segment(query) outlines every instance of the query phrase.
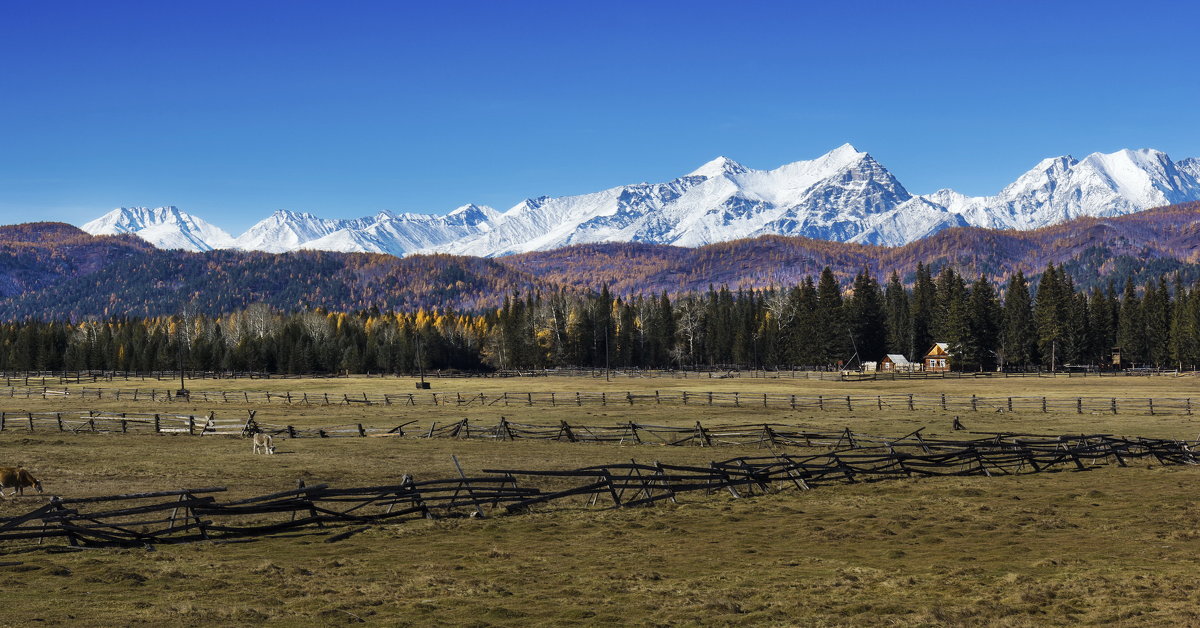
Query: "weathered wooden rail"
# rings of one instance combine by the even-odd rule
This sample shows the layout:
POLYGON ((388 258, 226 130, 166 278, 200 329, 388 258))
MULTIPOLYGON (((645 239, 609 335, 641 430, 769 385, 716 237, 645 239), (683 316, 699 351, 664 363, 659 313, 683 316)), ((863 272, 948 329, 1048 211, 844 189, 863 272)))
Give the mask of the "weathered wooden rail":
POLYGON ((806 490, 829 485, 900 478, 1010 475, 1062 470, 1085 471, 1101 465, 1123 466, 1146 458, 1163 465, 1197 464, 1193 443, 1161 439, 1121 438, 1105 435, 1053 436, 984 433, 965 440, 923 439, 918 431, 894 440, 878 438, 810 455, 780 454, 715 461, 706 466, 626 462, 564 470, 491 469, 473 477, 461 472, 458 478, 418 481, 407 474, 395 485, 343 488, 300 483, 294 489, 220 503, 215 496, 227 489, 215 487, 96 497, 57 497, 20 516, 0 518, 0 543, 62 541, 73 546, 131 546, 267 536, 294 530, 330 528, 327 541, 337 541, 358 531, 343 528, 419 518, 486 516, 501 509, 509 514, 558 505, 623 508, 645 506, 664 501, 677 502, 684 494, 726 492, 736 498, 788 490, 806 490))
POLYGON ((801 395, 781 393, 752 393, 716 391, 675 391, 615 392, 605 391, 537 392, 473 392, 359 393, 243 391, 194 391, 184 400, 168 389, 72 388, 33 388, 9 387, 0 389, 0 396, 19 399, 72 399, 167 403, 325 405, 479 407, 557 407, 662 405, 821 411, 877 411, 1017 412, 1156 415, 1161 414, 1194 414, 1194 397, 1009 396, 996 397, 939 393, 918 393, 801 395))

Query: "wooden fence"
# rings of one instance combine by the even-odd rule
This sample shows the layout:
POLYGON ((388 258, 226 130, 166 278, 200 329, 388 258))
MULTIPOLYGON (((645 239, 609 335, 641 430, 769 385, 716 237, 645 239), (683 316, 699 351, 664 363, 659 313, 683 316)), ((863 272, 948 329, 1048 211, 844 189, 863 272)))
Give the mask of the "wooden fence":
POLYGON ((33 388, 9 387, 0 389, 0 396, 18 399, 86 399, 140 402, 240 403, 245 404, 402 406, 499 407, 526 406, 556 407, 664 405, 835 411, 871 411, 1024 412, 1096 414, 1193 414, 1193 397, 1087 397, 1021 396, 992 397, 940 393, 916 394, 895 393, 874 395, 808 395, 706 391, 586 392, 477 392, 357 393, 242 391, 192 391, 187 399, 178 398, 173 390, 102 388, 33 388))
MULTIPOLYGON (((750 368, 734 364, 682 369, 643 369, 563 368, 540 370, 504 370, 473 372, 432 370, 424 375, 431 379, 561 377, 617 378, 636 379, 654 378, 677 379, 799 379, 829 381, 858 381, 924 379, 1026 378, 1158 376, 1196 376, 1196 371, 1145 368, 1116 370, 1096 370, 1080 369, 1018 372, 1000 371, 956 372, 863 372, 813 368, 750 368)), ((86 370, 82 371, 0 371, 5 386, 44 387, 58 385, 126 381, 180 381, 180 372, 172 370, 138 371, 86 370)), ((320 373, 286 374, 250 371, 211 371, 189 370, 185 374, 186 380, 239 379, 275 380, 327 379, 349 377, 348 373, 320 373)), ((412 378, 418 374, 414 373, 358 373, 356 377, 379 378, 412 378)))
POLYGON ((918 432, 893 440, 859 436, 856 441, 815 454, 739 457, 702 466, 628 462, 564 470, 493 469, 468 477, 457 464, 460 477, 420 481, 406 475, 394 485, 346 488, 299 483, 295 489, 220 503, 215 497, 225 486, 97 497, 56 498, 20 516, 0 518, 0 542, 43 542, 60 539, 73 546, 130 546, 266 536, 301 529, 331 528, 327 541, 337 541, 365 528, 345 530, 346 525, 370 525, 391 520, 464 516, 485 517, 500 509, 513 514, 548 505, 623 507, 647 506, 664 501, 676 502, 683 494, 726 492, 736 498, 790 489, 805 490, 826 485, 898 478, 941 476, 982 476, 1024 474, 1066 469, 1082 471, 1098 466, 1149 459, 1162 465, 1197 464, 1191 444, 1179 441, 1099 435, 1055 436, 988 434, 969 440, 922 439, 918 432))
MULTIPOLYGON (((0 431, 21 432, 54 431, 71 433, 168 434, 200 436, 214 435, 243 436, 258 432, 289 438, 387 437, 503 441, 534 440, 603 445, 642 445, 715 447, 722 446, 763 447, 855 447, 890 443, 896 440, 855 434, 848 428, 838 431, 819 431, 800 425, 777 423, 705 424, 697 420, 693 425, 671 426, 631 422, 603 425, 573 424, 561 419, 558 423, 527 423, 511 421, 502 416, 495 422, 472 421, 468 418, 444 423, 434 422, 425 427, 414 420, 389 427, 369 426, 359 423, 325 426, 304 426, 259 422, 254 411, 248 411, 245 419, 218 418, 216 414, 194 415, 89 411, 79 413, 43 412, 0 412, 0 431)), ((908 436, 921 440, 921 429, 908 436)))
POLYGON ((204 415, 192 415, 161 413, 138 413, 91 411, 77 413, 49 412, 22 412, 2 411, 0 415, 0 431, 54 431, 76 433, 86 432, 131 433, 159 433, 197 435, 224 435, 243 436, 253 431, 255 411, 249 411, 247 419, 235 419, 217 418, 215 412, 204 415))

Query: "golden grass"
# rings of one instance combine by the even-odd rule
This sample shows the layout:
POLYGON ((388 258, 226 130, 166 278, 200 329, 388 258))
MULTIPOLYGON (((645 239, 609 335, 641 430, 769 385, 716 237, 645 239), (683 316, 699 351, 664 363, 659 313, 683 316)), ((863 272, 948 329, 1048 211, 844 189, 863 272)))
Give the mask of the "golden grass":
MULTIPOLYGON (((418 521, 377 527, 335 544, 311 533, 238 544, 198 544, 142 550, 14 553, 16 546, 0 547, 0 560, 23 563, 0 567, 0 624, 157 625, 329 625, 364 621, 381 625, 948 625, 1040 626, 1057 624, 1184 625, 1200 623, 1200 591, 1194 577, 1200 543, 1200 500, 1194 495, 1198 469, 1139 466, 1014 477, 899 480, 735 500, 727 495, 689 495, 676 506, 607 512, 559 510, 484 520, 418 521)), ((468 473, 491 467, 568 468, 629 460, 689 463, 764 453, 761 449, 586 445, 563 443, 360 438, 283 440, 276 456, 251 456, 249 442, 235 437, 0 432, 0 464, 25 464, 42 477, 48 492, 75 496, 228 484, 232 497, 292 488, 298 478, 344 486, 391 482, 410 472, 419 478, 452 477, 451 453, 458 456, 468 473)), ((771 421, 898 436, 920 427, 945 437, 956 413, 971 430, 1116 433, 1193 439, 1200 430, 1196 417, 1180 414, 1151 416, 1024 412, 1007 414, 863 409, 854 413, 668 406, 456 408, 452 407, 135 404, 68 400, 0 400, 0 409, 218 412, 223 417, 257 409, 261 422, 312 425, 449 421, 465 417, 490 423, 502 416, 526 422, 715 424, 771 421)), ((1187 396, 1196 393, 1195 378, 1054 379, 870 384, 779 380, 619 380, 610 390, 716 389, 803 394, 864 394, 906 391, 991 395, 1187 396)), ((460 390, 594 390, 603 380, 539 378, 499 380, 453 380, 460 390)), ((286 380, 296 390, 412 390, 410 380, 286 380)), ((45 499, 30 496, 0 503, 0 517, 28 511, 45 499)))

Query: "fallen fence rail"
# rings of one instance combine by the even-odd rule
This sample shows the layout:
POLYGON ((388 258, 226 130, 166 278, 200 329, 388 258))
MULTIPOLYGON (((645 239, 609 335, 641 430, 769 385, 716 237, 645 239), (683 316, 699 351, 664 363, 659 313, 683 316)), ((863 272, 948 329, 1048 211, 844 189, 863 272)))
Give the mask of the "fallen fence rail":
MULTIPOLYGON (((1126 466, 1130 460, 1151 459, 1161 465, 1197 464, 1193 443, 1175 440, 1088 435, 1055 436, 994 433, 961 440, 921 438, 919 430, 904 437, 850 445, 811 455, 778 454, 710 462, 707 466, 625 462, 566 470, 486 469, 479 475, 442 479, 418 481, 406 474, 397 484, 363 487, 336 488, 323 484, 308 486, 301 480, 295 489, 224 502, 215 499, 225 486, 82 498, 57 497, 22 515, 0 518, 0 542, 36 542, 60 539, 73 546, 131 546, 267 536, 289 531, 421 518, 488 516, 497 512, 517 513, 552 504, 615 508, 647 506, 691 493, 727 492, 734 498, 830 485, 897 478, 1012 475, 1062 470, 1084 471, 1102 465, 1126 466)), ((335 541, 348 536, 344 531, 325 540, 335 541)))

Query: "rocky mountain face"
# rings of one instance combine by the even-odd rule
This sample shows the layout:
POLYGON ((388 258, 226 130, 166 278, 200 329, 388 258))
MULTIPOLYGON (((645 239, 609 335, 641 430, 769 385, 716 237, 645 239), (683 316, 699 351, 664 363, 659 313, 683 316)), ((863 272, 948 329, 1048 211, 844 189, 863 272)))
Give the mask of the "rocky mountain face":
POLYGON ((530 198, 502 213, 486 206, 466 205, 444 215, 386 213, 352 220, 331 220, 281 209, 236 238, 175 208, 120 208, 82 227, 91 234, 134 233, 158 247, 199 251, 230 248, 278 253, 303 249, 400 255, 437 252, 489 256, 548 250, 577 243, 638 242, 691 247, 765 235, 800 236, 831 241, 898 246, 922 239, 951 227, 973 226, 997 229, 1034 229, 1085 216, 1105 217, 1129 214, 1158 206, 1200 200, 1200 158, 1174 162, 1163 152, 1146 149, 1091 154, 1081 160, 1068 156, 1045 159, 994 196, 970 197, 949 189, 913 196, 887 169, 868 154, 846 144, 814 160, 794 162, 772 170, 753 170, 723 156, 713 160, 690 173, 667 182, 626 185, 585 195, 530 198))

